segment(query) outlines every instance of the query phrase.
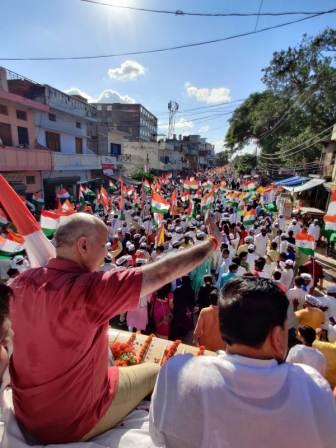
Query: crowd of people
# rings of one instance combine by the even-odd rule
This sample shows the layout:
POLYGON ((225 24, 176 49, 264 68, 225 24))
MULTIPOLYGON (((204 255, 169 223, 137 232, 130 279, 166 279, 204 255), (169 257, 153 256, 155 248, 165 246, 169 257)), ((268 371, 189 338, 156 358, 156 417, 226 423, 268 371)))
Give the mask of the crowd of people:
MULTIPOLYGON (((118 191, 111 192, 109 212, 100 204, 92 205, 93 213, 73 213, 59 224, 52 241, 58 256, 39 268, 29 269, 28 259, 22 255, 12 261, 7 283, 0 290, 4 310, 2 347, 7 347, 11 338, 8 304, 11 300, 11 319, 14 330, 14 352, 11 358, 10 368, 15 414, 25 432, 35 442, 52 443, 86 441, 112 428, 154 389, 150 413, 150 435, 155 446, 178 447, 196 447, 292 445, 311 447, 333 447, 336 418, 336 408, 330 385, 326 382, 327 358, 314 346, 315 340, 336 343, 336 286, 324 287, 323 269, 315 257, 302 250, 297 241, 309 235, 315 246, 320 242, 320 227, 317 219, 307 223, 297 219, 287 219, 275 207, 269 208, 263 195, 255 192, 245 195, 243 181, 234 177, 225 181, 219 176, 204 176, 191 180, 199 186, 184 199, 185 185, 183 179, 167 179, 158 186, 162 198, 170 204, 170 209, 159 215, 152 207, 151 193, 144 194, 143 187, 133 188, 131 196, 118 191), (125 368, 107 367, 107 329, 109 324, 167 339, 179 339, 218 353, 216 357, 174 357, 160 371, 157 365, 148 363, 125 368), (304 430, 298 430, 297 417, 305 414, 304 430), (213 201, 205 206, 201 198, 213 192, 213 201)), ((4 353, 1 357, 2 373, 8 360, 4 353)))

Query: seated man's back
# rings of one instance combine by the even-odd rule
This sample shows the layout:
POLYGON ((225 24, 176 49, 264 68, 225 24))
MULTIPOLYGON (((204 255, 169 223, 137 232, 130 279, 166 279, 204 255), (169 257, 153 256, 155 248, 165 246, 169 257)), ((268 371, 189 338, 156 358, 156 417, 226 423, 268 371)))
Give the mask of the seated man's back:
POLYGON ((328 383, 316 370, 308 366, 292 365, 283 362, 287 353, 288 330, 286 324, 288 301, 285 294, 270 280, 245 277, 232 280, 225 285, 219 301, 219 319, 222 337, 227 344, 226 351, 216 357, 193 357, 185 355, 171 359, 159 374, 152 398, 150 417, 150 433, 153 441, 159 446, 163 445, 167 448, 253 448, 282 448, 286 447, 309 448, 330 448, 335 446, 336 405, 328 383))
POLYGON ((150 430, 153 441, 157 443, 164 443, 166 448, 204 448, 220 448, 224 447, 237 448, 248 448, 253 447, 266 448, 303 447, 307 448, 334 447, 336 420, 336 406, 332 397, 329 384, 312 368, 284 363, 280 365, 274 360, 258 360, 236 355, 228 355, 224 353, 217 357, 192 357, 188 355, 178 356, 170 360, 160 373, 153 395, 150 419, 150 430))

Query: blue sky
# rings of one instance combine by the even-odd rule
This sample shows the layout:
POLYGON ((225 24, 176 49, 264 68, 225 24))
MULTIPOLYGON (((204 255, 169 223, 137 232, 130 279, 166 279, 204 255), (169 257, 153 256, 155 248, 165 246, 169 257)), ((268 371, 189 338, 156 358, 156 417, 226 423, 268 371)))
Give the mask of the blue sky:
MULTIPOLYGON (((10 62, 0 61, 1 65, 36 81, 49 84, 62 90, 79 89, 91 98, 119 99, 140 102, 159 117, 163 133, 167 132, 165 126, 168 120, 167 105, 171 98, 180 104, 180 112, 177 117, 176 133, 200 133, 220 149, 227 127, 228 115, 207 117, 217 108, 205 110, 197 115, 182 110, 215 105, 220 102, 243 98, 257 90, 262 90, 261 69, 269 63, 273 52, 297 44, 304 32, 313 35, 336 23, 336 14, 331 14, 279 29, 226 42, 199 47, 156 54, 96 60, 78 61, 33 62, 25 61, 10 62)), ((84 3, 79 0, 1 0, 0 57, 59 56, 89 55, 157 48, 217 38, 254 29, 256 18, 209 18, 179 17, 121 10, 108 7, 84 3)), ((105 0, 111 3, 153 8, 228 12, 232 11, 257 12, 261 0, 105 0)), ((324 10, 336 7, 336 0, 285 0, 281 1, 263 0, 262 11, 324 10)), ((259 17, 258 29, 295 19, 297 15, 280 17, 259 17)), ((221 112, 233 110, 234 104, 222 107, 221 112)))

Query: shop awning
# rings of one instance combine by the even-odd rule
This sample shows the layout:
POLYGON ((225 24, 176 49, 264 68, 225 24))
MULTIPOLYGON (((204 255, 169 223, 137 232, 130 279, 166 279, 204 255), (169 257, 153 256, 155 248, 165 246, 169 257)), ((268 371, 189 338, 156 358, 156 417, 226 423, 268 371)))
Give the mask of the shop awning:
POLYGON ((300 185, 306 181, 308 180, 308 178, 300 176, 293 176, 288 178, 287 178, 274 182, 274 185, 277 186, 293 186, 300 185))
POLYGON ((315 179, 311 179, 307 182, 302 185, 296 186, 295 187, 291 186, 284 186, 284 189, 291 192, 292 193, 297 193, 312 189, 316 187, 325 183, 325 179, 317 179, 313 178, 315 179))

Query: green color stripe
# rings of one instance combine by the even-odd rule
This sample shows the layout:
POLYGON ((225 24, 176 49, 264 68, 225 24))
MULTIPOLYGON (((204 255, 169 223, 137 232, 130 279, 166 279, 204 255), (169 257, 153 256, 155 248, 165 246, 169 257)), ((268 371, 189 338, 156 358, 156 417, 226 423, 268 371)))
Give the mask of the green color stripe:
POLYGON ((298 247, 297 246, 298 251, 299 251, 304 254, 307 255, 314 255, 314 250, 310 248, 298 247))
POLYGON ((42 228, 42 229, 44 233, 48 238, 53 237, 54 233, 55 233, 55 229, 50 229, 42 228))

